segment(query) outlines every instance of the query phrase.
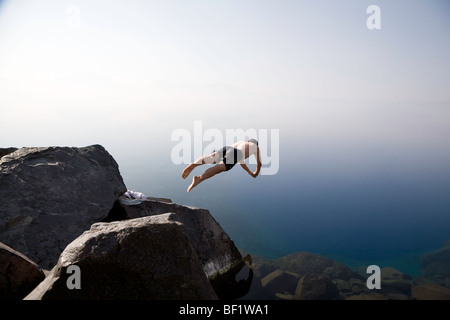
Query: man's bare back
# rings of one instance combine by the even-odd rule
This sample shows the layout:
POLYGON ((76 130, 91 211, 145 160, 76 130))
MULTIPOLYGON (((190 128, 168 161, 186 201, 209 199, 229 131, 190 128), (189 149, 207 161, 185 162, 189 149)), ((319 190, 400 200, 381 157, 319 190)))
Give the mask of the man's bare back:
POLYGON ((245 159, 249 158, 252 155, 257 155, 258 146, 254 143, 250 142, 239 141, 231 146, 237 149, 244 155, 244 159, 242 161, 245 159))

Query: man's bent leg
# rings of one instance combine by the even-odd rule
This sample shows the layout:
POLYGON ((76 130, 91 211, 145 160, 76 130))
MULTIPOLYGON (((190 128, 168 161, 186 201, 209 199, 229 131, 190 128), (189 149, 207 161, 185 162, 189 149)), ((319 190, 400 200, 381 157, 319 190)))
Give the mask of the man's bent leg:
POLYGON ((196 167, 202 164, 199 164, 192 163, 188 165, 182 172, 182 178, 185 179, 188 175, 189 177, 189 175, 195 167, 196 167))
POLYGON ((195 167, 199 166, 203 164, 213 164, 217 162, 218 158, 218 153, 215 152, 208 156, 202 156, 200 157, 192 163, 187 166, 183 171, 182 174, 182 178, 184 179, 189 176, 189 175, 195 167))
POLYGON ((210 178, 215 175, 221 172, 226 171, 226 167, 224 163, 220 161, 220 163, 206 170, 202 175, 198 176, 194 176, 191 185, 188 187, 187 192, 191 192, 189 191, 203 181, 210 178))

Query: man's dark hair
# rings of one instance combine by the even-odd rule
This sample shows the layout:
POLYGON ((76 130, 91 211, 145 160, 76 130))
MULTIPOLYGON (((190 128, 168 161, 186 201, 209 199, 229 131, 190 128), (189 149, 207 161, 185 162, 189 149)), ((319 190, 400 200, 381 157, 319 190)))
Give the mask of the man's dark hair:
POLYGON ((258 147, 258 141, 255 139, 249 139, 248 142, 250 142, 255 143, 258 147))

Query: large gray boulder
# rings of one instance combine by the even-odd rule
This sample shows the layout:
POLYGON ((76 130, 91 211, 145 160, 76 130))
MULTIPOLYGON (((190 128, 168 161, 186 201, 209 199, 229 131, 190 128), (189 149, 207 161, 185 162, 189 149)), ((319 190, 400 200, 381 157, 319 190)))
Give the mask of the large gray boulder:
POLYGON ((22 299, 42 281, 44 280, 45 276, 42 270, 32 261, 20 253, 0 242, 0 300, 15 300, 22 299))
POLYGON ((58 263, 44 281, 32 292, 27 296, 25 300, 46 299, 78 299, 101 300, 112 299, 116 300, 131 299, 135 300, 154 299, 218 299, 205 274, 195 251, 192 247, 186 232, 186 228, 172 212, 160 215, 107 223, 97 223, 66 247, 59 259, 58 263), (79 268, 78 279, 79 287, 71 288, 70 284, 77 285, 75 280, 69 278, 77 275, 69 267, 74 265, 79 268))
POLYGON ((238 265, 242 264, 242 256, 232 240, 212 216, 208 210, 194 207, 180 205, 173 203, 167 199, 153 199, 149 198, 136 205, 122 205, 120 206, 124 211, 125 218, 129 219, 141 217, 157 215, 169 212, 175 213, 186 228, 186 233, 203 267, 205 273, 211 281, 216 277, 222 275, 238 265))
POLYGON ((51 269, 56 263, 60 254, 68 244, 94 223, 105 218, 119 195, 126 191, 125 187, 116 162, 108 152, 99 144, 82 148, 56 147, 34 148, 22 148, 4 156, 0 160, 0 241, 12 247, 40 265, 43 269, 51 269))

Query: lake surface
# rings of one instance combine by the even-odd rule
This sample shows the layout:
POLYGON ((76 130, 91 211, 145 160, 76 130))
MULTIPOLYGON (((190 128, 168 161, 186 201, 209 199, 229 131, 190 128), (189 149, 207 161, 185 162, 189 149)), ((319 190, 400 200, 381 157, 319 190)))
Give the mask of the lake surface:
MULTIPOLYGON (((365 171, 358 168, 351 170, 319 169, 320 165, 300 162, 296 164, 284 163, 276 175, 252 178, 238 166, 228 172, 218 175, 194 188, 191 193, 185 193, 193 174, 185 181, 180 176, 183 165, 125 165, 120 168, 127 187, 150 196, 171 198, 174 202, 208 209, 229 235, 238 247, 248 252, 272 259, 298 251, 307 251, 324 255, 353 267, 375 264, 381 266, 392 266, 412 276, 418 275, 420 270, 420 256, 426 252, 439 248, 444 241, 450 238, 450 175, 449 169, 428 166, 403 166, 396 164, 375 166, 365 171)), ((194 169, 193 175, 200 174, 207 166, 194 169)))
POLYGON ((146 135, 149 139, 139 140, 139 144, 125 152, 122 147, 113 153, 128 188, 151 196, 171 198, 174 202, 208 209, 239 247, 250 253, 273 259, 298 251, 307 251, 327 256, 353 267, 375 264, 394 267, 413 276, 418 275, 420 268, 420 256, 429 251, 438 249, 450 236, 450 106, 447 102, 437 103, 403 103, 348 101, 302 100, 292 102, 277 99, 266 102, 261 100, 260 112, 255 114, 255 108, 239 108, 240 118, 233 117, 231 113, 221 114, 218 120, 216 113, 201 115, 187 115, 176 122, 168 120, 150 128, 146 135), (208 166, 197 167, 188 179, 181 179, 181 172, 186 164, 176 164, 170 156, 176 143, 170 137, 180 127, 193 138, 193 151, 200 143, 207 153, 210 145, 205 136, 209 129, 221 134, 239 128, 254 128, 263 151, 263 168, 270 167, 269 159, 276 162, 277 171, 270 175, 261 175, 254 179, 238 166, 202 183, 190 192, 185 193, 193 175, 200 175, 208 166), (279 135, 270 139, 269 147, 264 148, 262 129, 276 129, 279 135))

